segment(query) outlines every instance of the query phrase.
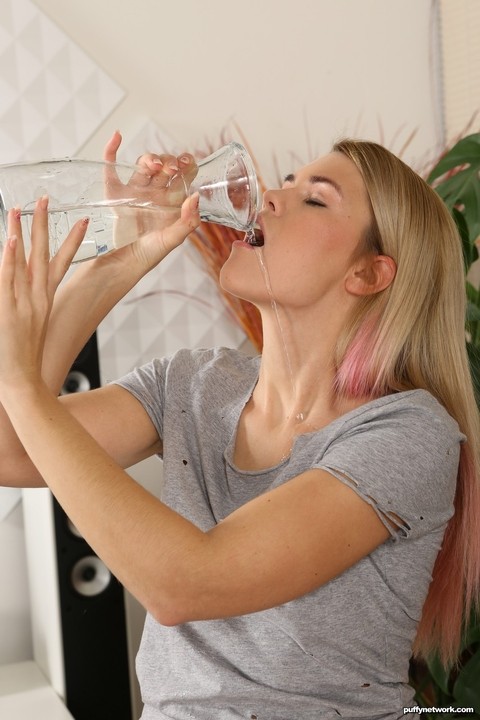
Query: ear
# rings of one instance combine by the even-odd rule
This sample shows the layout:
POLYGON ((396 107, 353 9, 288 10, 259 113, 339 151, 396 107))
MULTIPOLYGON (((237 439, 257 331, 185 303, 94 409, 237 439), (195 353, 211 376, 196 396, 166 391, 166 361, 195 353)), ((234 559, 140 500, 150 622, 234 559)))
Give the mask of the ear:
POLYGON ((357 296, 364 296, 376 294, 387 288, 392 282, 396 273, 396 263, 391 257, 382 255, 366 255, 361 258, 350 270, 345 280, 345 288, 349 294, 357 296))

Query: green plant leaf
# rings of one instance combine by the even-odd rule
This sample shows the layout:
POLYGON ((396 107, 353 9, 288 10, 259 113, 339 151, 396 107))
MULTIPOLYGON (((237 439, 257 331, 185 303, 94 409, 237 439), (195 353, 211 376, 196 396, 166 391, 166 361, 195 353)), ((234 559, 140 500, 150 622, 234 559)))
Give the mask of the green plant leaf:
POLYGON ((467 345, 467 350, 470 363, 471 373, 476 396, 478 401, 480 402, 480 348, 469 342, 467 345))
POLYGON ((467 280, 465 284, 467 297, 469 301, 473 304, 478 304, 479 294, 479 290, 471 283, 467 280))
POLYGON ((435 185, 435 189, 442 198, 451 211, 456 208, 464 214, 469 233, 471 244, 480 234, 480 133, 476 133, 459 141, 438 163, 427 178, 427 182, 433 184, 440 179, 439 183, 435 185))
POLYGON ((472 164, 478 168, 480 161, 480 133, 474 133, 460 140, 443 156, 432 170, 427 178, 427 182, 431 184, 446 173, 456 169, 465 165, 471 166, 472 164))
MULTIPOLYGON (((480 625, 477 625, 470 628, 467 632, 465 643, 465 647, 469 647, 473 645, 478 643, 480 648, 480 625)), ((479 683, 480 681, 480 675, 479 677, 479 683)))
POLYGON ((433 655, 426 663, 431 676, 435 683, 446 696, 451 696, 451 693, 449 689, 450 668, 445 668, 437 655, 433 655))
POLYGON ((468 323, 480 321, 480 308, 475 304, 471 302, 468 302, 467 307, 467 319, 468 323))
POLYGON ((468 707, 472 706, 476 712, 480 712, 480 647, 473 656, 464 666, 460 671, 453 688, 453 695, 459 706, 468 707))
POLYGON ((465 273, 467 274, 471 266, 479 256, 478 250, 473 239, 470 235, 469 227, 465 215, 456 208, 452 208, 451 213, 456 223, 462 243, 462 247, 464 260, 465 273))

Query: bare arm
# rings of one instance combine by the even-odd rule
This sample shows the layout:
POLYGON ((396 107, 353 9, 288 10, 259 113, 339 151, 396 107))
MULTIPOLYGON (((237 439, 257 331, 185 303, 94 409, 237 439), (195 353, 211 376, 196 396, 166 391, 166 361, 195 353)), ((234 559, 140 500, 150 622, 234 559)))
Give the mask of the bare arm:
POLYGON ((249 613, 283 603, 311 591, 350 567, 384 541, 389 533, 372 508, 352 490, 322 470, 310 470, 273 491, 264 494, 239 509, 210 531, 205 533, 136 484, 112 457, 121 461, 149 453, 159 447, 156 434, 139 403, 120 388, 107 388, 69 400, 68 407, 51 392, 41 377, 41 350, 48 319, 48 303, 44 298, 51 268, 43 250, 49 246, 45 232, 32 248, 33 258, 26 266, 21 243, 7 243, 0 271, 0 399, 26 453, 77 528, 120 580, 161 623, 170 624, 249 613), (94 428, 91 435, 82 423, 94 428))
MULTIPOLYGON (((129 392, 116 385, 111 385, 100 389, 82 393, 77 393, 58 398, 57 402, 68 409, 70 413, 120 467, 127 468, 154 454, 162 453, 162 443, 155 428, 143 407, 129 392)), ((20 447, 18 452, 5 453, 1 461, 2 485, 13 487, 45 487, 45 482, 42 475, 19 439, 7 416, 14 442, 20 447)), ((51 438, 47 438, 45 446, 51 449, 51 438)))
MULTIPOLYGON (((133 286, 174 248, 179 245, 198 223, 195 202, 188 202, 183 205, 181 216, 175 225, 161 232, 146 237, 111 254, 79 266, 68 281, 57 289, 84 234, 85 227, 76 227, 51 264, 50 301, 52 305, 45 335, 42 362, 42 376, 47 386, 54 394, 58 393, 71 366, 86 342, 106 315, 133 286)), ((10 486, 39 486, 45 484, 19 441, 7 415, 0 405, 0 484, 10 486)), ((102 405, 104 415, 108 414, 110 406, 115 413, 116 401, 110 402, 116 392, 109 392, 90 399, 75 397, 68 400, 70 411, 79 417, 82 424, 105 446, 101 423, 95 419, 101 416, 98 408, 102 405)), ((155 156, 144 156, 143 164, 151 170, 152 176, 161 173, 166 183, 174 171, 153 161, 155 156)), ((124 466, 137 462, 138 453, 145 453, 145 447, 131 448, 131 458, 124 455, 127 445, 123 444, 121 456, 110 446, 115 458, 124 466)), ((121 137, 117 132, 106 147, 105 160, 114 161, 121 137)), ((148 428, 149 420, 141 407, 136 411, 145 416, 145 423, 148 428)), ((192 157, 189 173, 194 174, 196 167, 192 157)), ((156 192, 161 191, 162 183, 155 183, 156 192)), ((127 398, 124 403, 136 403, 133 398, 127 398)), ((151 442, 148 435, 146 443, 151 442)))
POLYGON ((208 532, 204 532, 152 496, 121 470, 45 388, 22 384, 16 392, 1 390, 15 426, 29 453, 67 514, 89 543, 120 580, 161 623, 169 625, 195 620, 219 618, 254 612, 278 605, 310 592, 341 573, 372 551, 388 537, 388 531, 373 509, 351 489, 325 471, 311 470, 246 504, 208 532))

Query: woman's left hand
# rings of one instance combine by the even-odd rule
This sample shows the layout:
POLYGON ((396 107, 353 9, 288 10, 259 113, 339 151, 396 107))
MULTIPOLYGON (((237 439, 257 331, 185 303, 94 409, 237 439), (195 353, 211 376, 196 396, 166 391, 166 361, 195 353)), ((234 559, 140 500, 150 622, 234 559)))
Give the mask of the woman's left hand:
POLYGON ((66 273, 87 229, 88 220, 80 220, 74 227, 54 258, 49 259, 48 216, 48 198, 44 197, 37 201, 33 216, 31 236, 31 249, 28 259, 25 254, 19 210, 10 210, 8 215, 7 236, 0 268, 0 394, 7 387, 12 388, 20 383, 40 381, 44 341, 55 292, 66 273))

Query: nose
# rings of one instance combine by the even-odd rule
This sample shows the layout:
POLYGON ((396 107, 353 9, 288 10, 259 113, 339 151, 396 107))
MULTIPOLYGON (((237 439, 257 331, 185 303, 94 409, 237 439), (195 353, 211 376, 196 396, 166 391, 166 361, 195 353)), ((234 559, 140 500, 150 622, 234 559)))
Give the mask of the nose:
POLYGON ((278 189, 271 189, 264 192, 263 199, 263 203, 262 210, 269 210, 275 214, 281 214, 284 205, 284 201, 282 195, 282 190, 278 189))

